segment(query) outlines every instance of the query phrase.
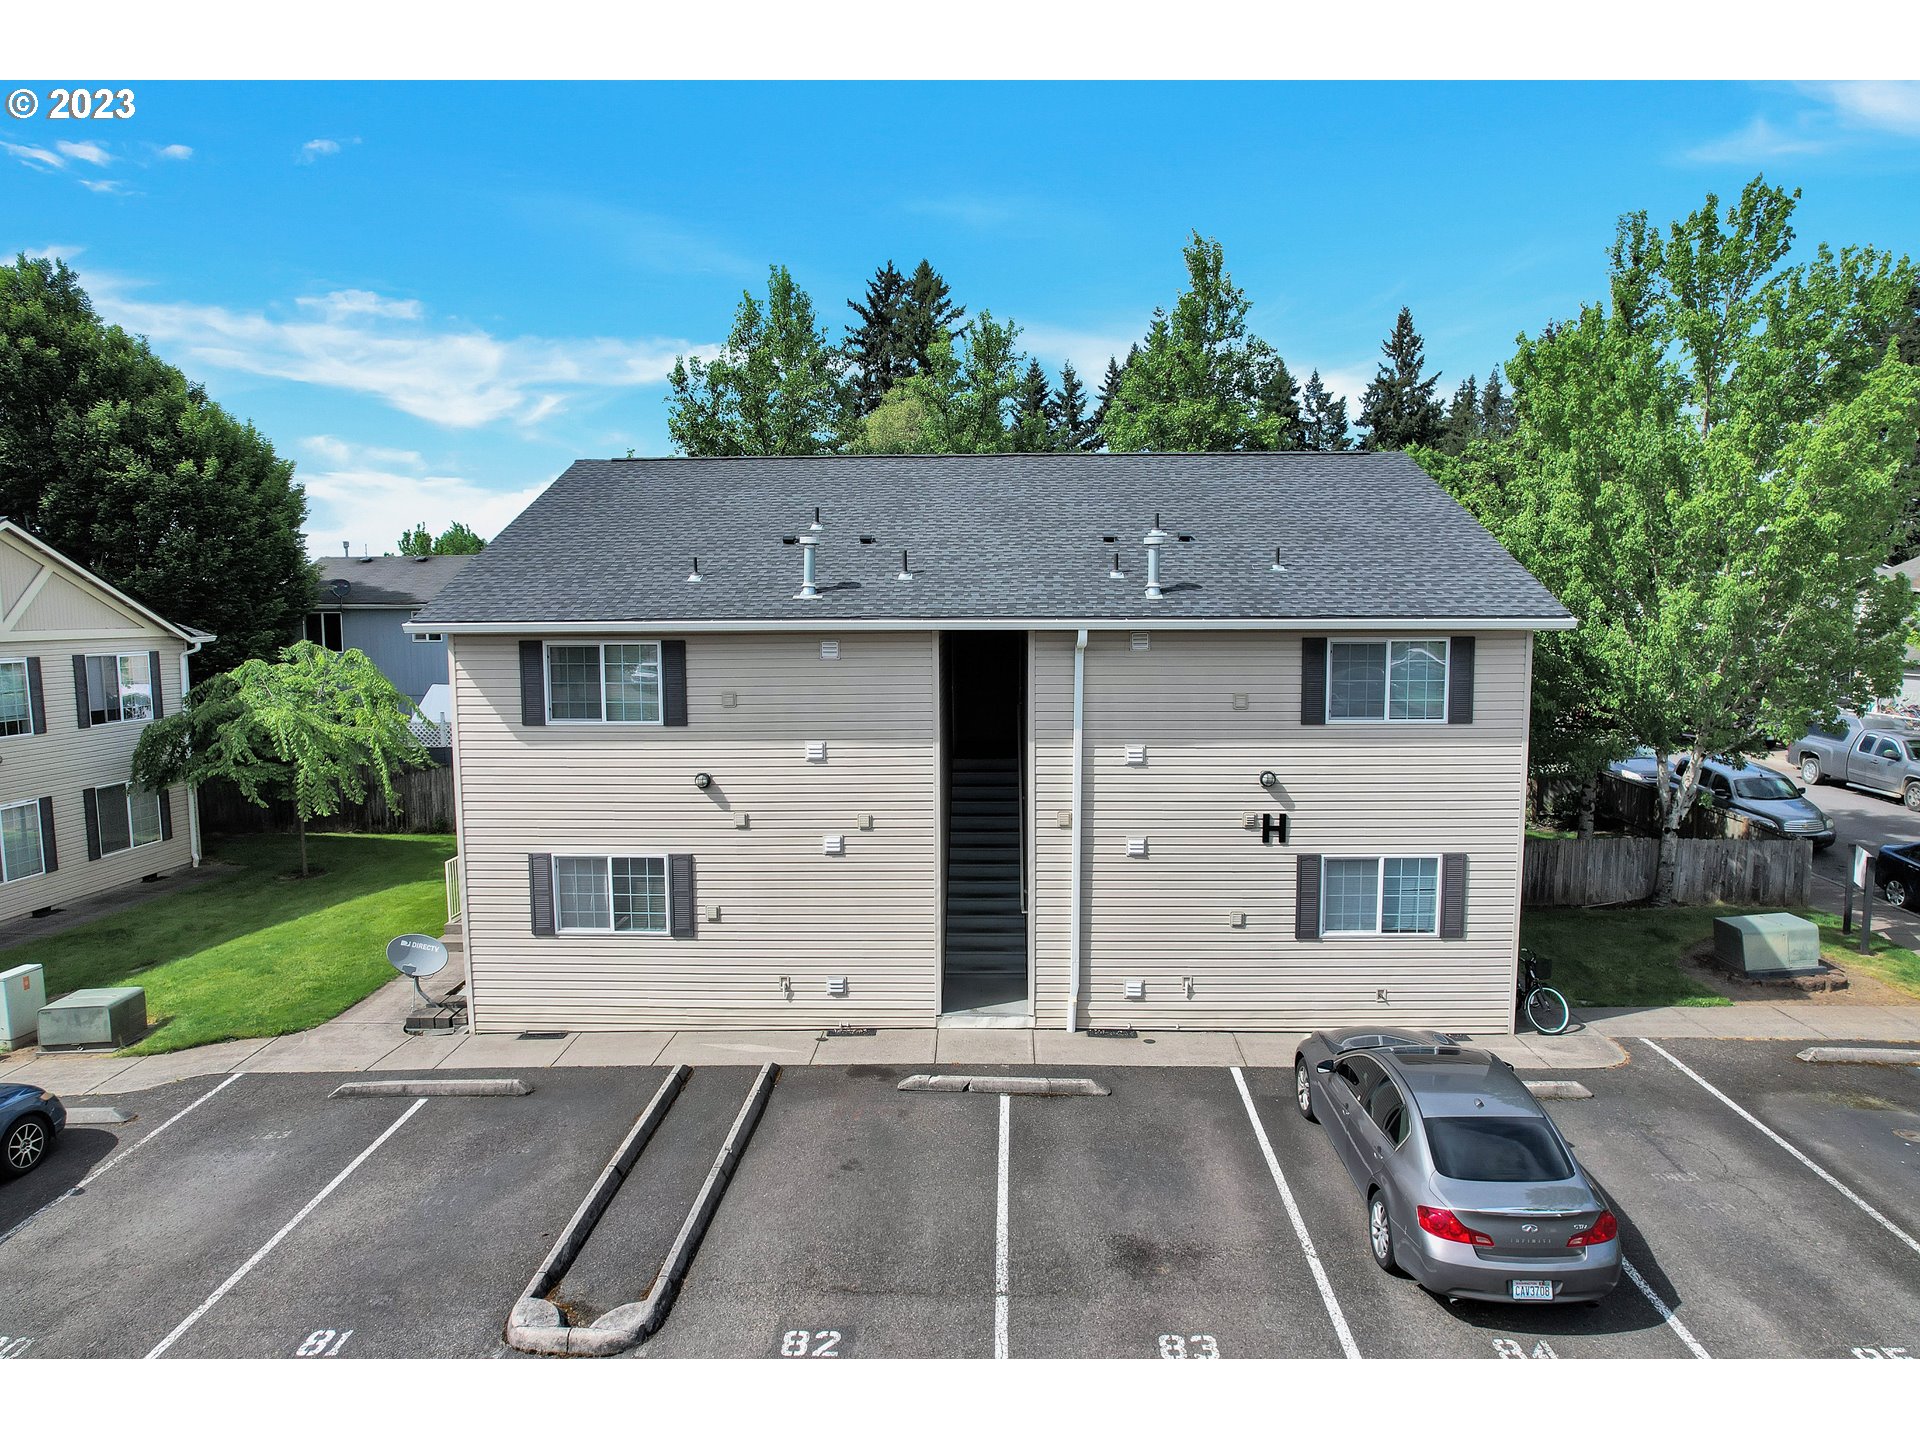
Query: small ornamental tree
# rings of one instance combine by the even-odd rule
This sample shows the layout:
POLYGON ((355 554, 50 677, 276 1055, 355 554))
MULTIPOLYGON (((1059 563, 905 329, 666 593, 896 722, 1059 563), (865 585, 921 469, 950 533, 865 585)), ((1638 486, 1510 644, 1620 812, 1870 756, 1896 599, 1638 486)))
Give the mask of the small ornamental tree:
POLYGON ((311 819, 337 814, 346 802, 362 802, 376 785, 391 808, 401 808, 393 777, 402 769, 428 765, 426 752, 407 724, 417 709, 359 650, 333 652, 305 640, 284 648, 277 663, 256 658, 194 687, 180 711, 147 725, 133 756, 133 781, 152 791, 177 783, 197 785, 216 779, 231 782, 250 803, 263 807, 278 799, 290 800, 296 812, 302 876, 309 875, 305 828, 311 819))

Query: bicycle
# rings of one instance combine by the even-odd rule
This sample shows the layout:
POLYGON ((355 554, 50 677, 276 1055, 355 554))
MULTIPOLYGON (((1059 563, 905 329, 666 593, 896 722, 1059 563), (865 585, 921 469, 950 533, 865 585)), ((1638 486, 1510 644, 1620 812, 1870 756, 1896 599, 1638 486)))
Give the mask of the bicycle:
POLYGON ((1523 948, 1519 951, 1520 971, 1517 987, 1519 1012, 1531 1022, 1538 1033, 1557 1036, 1566 1030, 1571 1018, 1568 1003, 1561 993, 1540 982, 1552 976, 1552 962, 1535 955, 1531 950, 1523 948))

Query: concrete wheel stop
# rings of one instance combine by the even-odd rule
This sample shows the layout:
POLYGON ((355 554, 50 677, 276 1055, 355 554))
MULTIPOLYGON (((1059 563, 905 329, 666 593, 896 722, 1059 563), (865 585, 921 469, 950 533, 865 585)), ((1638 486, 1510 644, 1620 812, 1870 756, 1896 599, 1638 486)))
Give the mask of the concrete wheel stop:
POLYGON ((1087 1078, 1033 1076, 916 1074, 901 1081, 896 1088, 901 1091, 943 1093, 973 1093, 1050 1097, 1110 1095, 1109 1086, 1087 1078))
POLYGON ((685 1063, 674 1067, 622 1141, 512 1309, 503 1336, 516 1349, 538 1354, 605 1357, 628 1351, 650 1337, 665 1320, 686 1271, 764 1108, 779 1067, 769 1062, 759 1070, 682 1225, 644 1298, 614 1308, 587 1324, 569 1325, 549 1297, 559 1284, 691 1074, 685 1063))

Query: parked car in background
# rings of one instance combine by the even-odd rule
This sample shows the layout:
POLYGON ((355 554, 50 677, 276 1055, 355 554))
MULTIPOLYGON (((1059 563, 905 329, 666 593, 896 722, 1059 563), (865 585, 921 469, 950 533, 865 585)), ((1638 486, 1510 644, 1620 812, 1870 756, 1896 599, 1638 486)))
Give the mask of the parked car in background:
POLYGON ((1873 881, 1889 903, 1901 908, 1920 908, 1920 847, 1912 843, 1883 846, 1875 855, 1873 881))
POLYGON ((1863 718, 1843 713, 1834 728, 1819 727, 1789 747, 1788 760, 1798 768, 1803 783, 1809 786, 1825 781, 1844 784, 1901 799, 1910 810, 1920 811, 1920 734, 1896 716, 1870 716, 1863 718))
POLYGON ((1604 1194, 1584 1171, 1551 1120, 1507 1063, 1483 1051, 1459 1047, 1440 1032, 1409 1029, 1382 1032, 1378 1027, 1316 1031, 1301 1043, 1295 1058, 1296 1104, 1305 1120, 1323 1123, 1330 1142, 1365 1201, 1370 1248, 1377 1264, 1445 1296, 1504 1302, 1598 1301, 1614 1288, 1622 1269, 1617 1220, 1604 1194))
MULTIPOLYGON (((1700 787, 1714 805, 1740 815, 1762 828, 1791 837, 1811 840, 1817 851, 1835 844, 1837 830, 1829 816, 1807 798, 1805 790, 1770 768, 1749 764, 1710 759, 1702 762, 1700 787)), ((1690 756, 1677 756, 1672 765, 1676 779, 1684 777, 1690 756)))
POLYGON ((1651 747, 1637 747, 1629 756, 1611 763, 1606 768, 1607 773, 1633 783, 1651 786, 1657 784, 1657 756, 1651 747))
POLYGON ((66 1123, 66 1108, 53 1093, 35 1085, 0 1084, 0 1177, 12 1178, 23 1175, 37 1167, 46 1157, 66 1123))

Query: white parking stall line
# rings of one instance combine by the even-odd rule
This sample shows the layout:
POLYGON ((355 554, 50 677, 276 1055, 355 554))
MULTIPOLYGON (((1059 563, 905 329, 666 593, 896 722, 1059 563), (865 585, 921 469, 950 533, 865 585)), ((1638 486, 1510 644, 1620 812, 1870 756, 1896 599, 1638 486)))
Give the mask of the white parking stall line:
POLYGON ((1698 1359, 1712 1359, 1710 1353, 1701 1345, 1675 1313, 1653 1289, 1633 1264, 1623 1254, 1621 1258, 1622 1270, 1691 1353, 1698 1359))
POLYGON ((347 1165, 199 1306, 146 1355, 147 1360, 160 1357, 264 1259, 337 1188, 343 1183, 428 1101, 421 1097, 347 1165))
POLYGON ((60 1203, 78 1194, 121 1162, 160 1136, 166 1130, 240 1078, 242 1072, 234 1072, 131 1145, 108 1157, 90 1171, 77 1183, 22 1219, 0 1236, 1 1245, 60 1203))
POLYGON ((1009 1359, 1009 1312, 1010 1266, 1009 1215, 1010 1095, 1002 1094, 999 1098, 995 1266, 995 1321, 994 1354, 996 1359, 1009 1359))
POLYGON ((1230 1068, 1271 1175, 1292 1224, 1296 1236, 1346 1358, 1359 1359, 1361 1355, 1327 1276, 1250 1094, 1240 1066, 1230 1068))
POLYGON ((1857 1193, 1671 1053, 1651 1039, 1641 1039, 1643 1043, 1667 1060, 1731 1110, 1834 1189, 1913 1252, 1920 1256, 1920 1242, 1879 1211, 1857 1193))

